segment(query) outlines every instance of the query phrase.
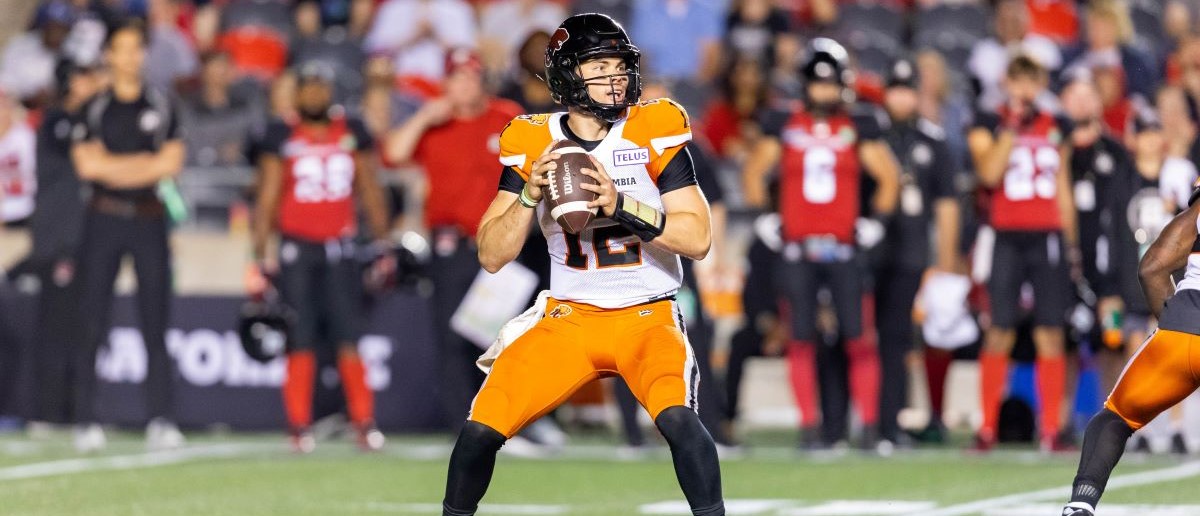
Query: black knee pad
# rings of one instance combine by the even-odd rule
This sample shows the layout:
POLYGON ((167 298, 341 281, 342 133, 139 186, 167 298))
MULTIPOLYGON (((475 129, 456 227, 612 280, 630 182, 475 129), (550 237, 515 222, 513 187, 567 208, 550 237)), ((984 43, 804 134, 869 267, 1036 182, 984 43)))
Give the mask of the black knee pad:
POLYGON ((499 450, 507 440, 505 436, 495 429, 481 423, 473 421, 467 421, 463 426, 456 444, 456 448, 461 448, 466 452, 489 452, 493 453, 499 450))

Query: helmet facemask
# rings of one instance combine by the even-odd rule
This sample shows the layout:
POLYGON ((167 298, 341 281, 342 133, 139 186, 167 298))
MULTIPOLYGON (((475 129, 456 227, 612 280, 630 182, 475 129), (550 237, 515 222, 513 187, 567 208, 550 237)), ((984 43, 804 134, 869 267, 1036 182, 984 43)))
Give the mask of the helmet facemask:
POLYGON ((637 103, 640 98, 642 89, 640 78, 640 51, 631 45, 623 45, 614 50, 605 49, 574 55, 557 55, 555 63, 548 60, 546 69, 548 82, 554 100, 565 106, 578 108, 609 123, 614 123, 622 117, 628 107, 637 103), (616 57, 621 59, 626 67, 624 72, 607 74, 589 78, 585 80, 580 72, 580 67, 589 61, 608 57, 616 57), (619 101, 605 102, 596 100, 590 93, 590 88, 596 86, 609 87, 609 95, 615 96, 623 85, 624 95, 619 101))

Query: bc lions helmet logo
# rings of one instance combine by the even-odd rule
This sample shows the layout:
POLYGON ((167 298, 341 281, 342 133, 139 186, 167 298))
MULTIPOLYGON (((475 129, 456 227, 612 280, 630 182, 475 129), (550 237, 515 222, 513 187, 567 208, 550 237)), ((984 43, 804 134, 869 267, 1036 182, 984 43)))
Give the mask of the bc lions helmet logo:
POLYGON ((551 51, 557 51, 561 49, 570 36, 568 31, 564 28, 559 27, 554 33, 549 41, 548 46, 551 51))

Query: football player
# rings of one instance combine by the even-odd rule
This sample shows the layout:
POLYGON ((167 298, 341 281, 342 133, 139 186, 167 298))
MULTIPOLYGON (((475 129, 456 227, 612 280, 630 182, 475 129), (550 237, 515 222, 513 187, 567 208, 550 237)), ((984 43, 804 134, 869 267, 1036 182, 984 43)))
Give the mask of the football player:
MULTIPOLYGON (((900 174, 898 162, 885 141, 874 113, 851 113, 849 86, 852 79, 846 50, 832 39, 818 38, 810 41, 801 71, 805 92, 803 105, 772 112, 765 117, 762 131, 769 136, 757 145, 744 170, 748 198, 765 199, 765 176, 774 165, 779 164, 781 229, 785 243, 776 278, 790 307, 791 339, 787 353, 793 387, 802 415, 802 434, 810 434, 816 408, 806 384, 816 377, 812 366, 818 334, 816 321, 818 293, 823 286, 830 291, 849 364, 850 393, 870 436, 878 422, 880 375, 878 354, 864 332, 862 315, 863 269, 856 255, 856 225, 863 212, 860 205, 861 171, 866 171, 877 185, 868 210, 876 219, 890 217, 896 207, 900 174)), ((825 445, 842 431, 826 420, 825 445)), ((863 444, 874 446, 869 436, 863 444)))
POLYGON ((991 321, 980 356, 983 424, 973 447, 978 451, 990 451, 996 440, 999 411, 1008 376, 1008 360, 1016 338, 1017 311, 1022 286, 1027 280, 1032 284, 1035 302, 1033 339, 1037 350, 1036 376, 1041 410, 1040 415, 1041 443, 1044 451, 1052 451, 1061 444, 1056 439, 1060 425, 1060 411, 1065 389, 1066 366, 1063 324, 1071 292, 1069 262, 1079 263, 1069 168, 1069 127, 1049 114, 1038 110, 1033 101, 1047 88, 1047 71, 1035 60, 1022 54, 1009 62, 1005 84, 1009 101, 994 114, 981 112, 967 138, 981 186, 993 189, 991 223, 996 232, 989 286, 991 321))
POLYGON ((1192 346, 1200 342, 1200 253, 1198 230, 1200 223, 1200 188, 1191 194, 1188 208, 1169 223, 1150 247, 1140 262, 1139 273, 1145 298, 1159 325, 1129 362, 1101 411, 1089 422, 1085 434, 1082 453, 1070 501, 1062 511, 1062 516, 1093 516, 1111 473, 1123 454, 1127 441, 1134 432, 1154 419, 1158 414, 1182 401, 1200 386, 1200 382, 1193 372, 1200 363, 1200 354, 1192 346), (1171 273, 1186 266, 1185 276, 1173 290, 1171 273))
MULTIPOLYGON (((359 447, 370 452, 383 446, 383 437, 373 422, 373 394, 367 384, 364 366, 357 352, 357 342, 363 330, 361 294, 362 280, 357 259, 355 194, 364 207, 371 234, 381 242, 390 230, 382 190, 372 167, 373 140, 360 120, 345 116, 340 107, 332 105, 334 71, 322 63, 310 63, 299 69, 296 101, 298 119, 272 121, 261 144, 257 199, 253 230, 253 252, 255 263, 249 287, 253 296, 266 288, 265 277, 277 274, 281 300, 296 312, 296 322, 289 337, 283 396, 293 450, 302 453, 311 452, 315 443, 310 429, 317 356, 314 348, 327 338, 338 346, 338 370, 359 447), (266 262, 268 240, 276 229, 280 236, 277 264, 266 262), (326 321, 326 335, 319 333, 319 322, 326 321)), ((385 275, 391 265, 386 259, 377 262, 375 275, 385 275)))
POLYGON ((525 425, 553 409, 581 386, 600 377, 620 375, 651 416, 671 448, 678 480, 694 515, 724 515, 719 466, 714 443, 697 416, 697 369, 674 296, 681 284, 680 256, 702 260, 711 245, 709 206, 697 186, 689 145, 691 130, 686 111, 668 98, 640 102, 640 52, 620 25, 603 14, 580 14, 567 19, 552 35, 546 51, 546 75, 552 95, 569 112, 516 117, 500 135, 502 174, 496 197, 482 219, 478 235, 479 259, 484 269, 493 273, 518 256, 531 222, 537 221, 546 237, 551 261, 551 294, 543 318, 499 354, 467 417, 450 459, 443 515, 473 515, 490 482, 498 450, 525 425), (544 152, 556 140, 571 140, 586 149, 595 168, 581 170, 598 184, 581 186, 599 196, 589 205, 599 216, 579 234, 565 233, 541 197, 558 155, 544 152))

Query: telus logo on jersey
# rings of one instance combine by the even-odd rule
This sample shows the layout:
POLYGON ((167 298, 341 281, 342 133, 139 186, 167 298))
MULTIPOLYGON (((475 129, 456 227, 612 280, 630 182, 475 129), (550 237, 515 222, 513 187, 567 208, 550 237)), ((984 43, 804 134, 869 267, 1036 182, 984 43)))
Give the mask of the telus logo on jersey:
POLYGON ((625 166, 630 165, 645 164, 649 162, 649 152, 647 148, 642 147, 634 149, 618 150, 614 151, 613 158, 613 162, 615 166, 625 166))

